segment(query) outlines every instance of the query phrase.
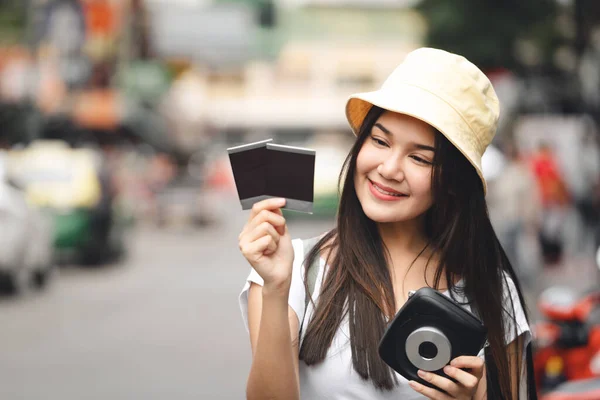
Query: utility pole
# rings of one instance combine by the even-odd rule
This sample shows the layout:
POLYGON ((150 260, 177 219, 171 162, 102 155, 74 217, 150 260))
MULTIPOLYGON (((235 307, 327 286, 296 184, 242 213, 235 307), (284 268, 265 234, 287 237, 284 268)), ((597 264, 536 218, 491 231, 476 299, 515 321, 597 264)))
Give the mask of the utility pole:
POLYGON ((587 43, 587 26, 585 18, 585 0, 574 0, 574 19, 576 32, 575 41, 574 45, 578 62, 578 66, 582 55, 585 50, 587 43))

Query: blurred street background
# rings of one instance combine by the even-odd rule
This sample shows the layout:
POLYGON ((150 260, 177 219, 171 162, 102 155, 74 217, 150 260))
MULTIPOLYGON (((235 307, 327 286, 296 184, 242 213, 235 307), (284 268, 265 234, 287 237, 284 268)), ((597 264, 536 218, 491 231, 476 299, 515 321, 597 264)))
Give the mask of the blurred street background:
POLYGON ((600 241, 600 2, 594 0, 514 0, 499 2, 475 0, 0 0, 0 378, 0 399, 242 399, 250 364, 250 343, 242 321, 237 298, 250 269, 238 250, 237 238, 248 216, 239 205, 226 148, 271 137, 278 143, 316 149, 315 214, 287 213, 292 237, 308 238, 332 228, 336 212, 338 174, 353 138, 344 115, 345 100, 352 93, 376 89, 408 52, 426 45, 460 53, 478 65, 491 79, 501 100, 502 115, 497 136, 485 155, 483 168, 489 183, 488 208, 499 238, 522 279, 533 320, 544 319, 537 306, 542 291, 560 284, 576 296, 600 285, 596 254, 600 241))

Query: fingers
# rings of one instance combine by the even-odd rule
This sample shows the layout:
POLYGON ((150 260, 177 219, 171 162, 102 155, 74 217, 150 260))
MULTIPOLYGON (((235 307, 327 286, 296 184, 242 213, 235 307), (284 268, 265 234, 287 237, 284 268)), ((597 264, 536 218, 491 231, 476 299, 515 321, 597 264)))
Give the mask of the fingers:
POLYGON ((453 398, 446 394, 445 394, 438 390, 433 388, 428 387, 419 383, 415 381, 409 381, 409 385, 416 391, 422 394, 428 398, 434 400, 449 400, 453 398))
POLYGON ((266 210, 262 210, 256 217, 245 225, 242 231, 239 236, 238 240, 242 240, 246 236, 252 232, 256 230, 256 228, 266 223, 272 226, 276 231, 280 235, 284 235, 286 228, 286 221, 284 217, 278 213, 266 210))
POLYGON ((418 372, 419 377, 447 393, 447 395, 437 390, 418 383, 413 381, 410 384, 413 389, 432 399, 461 398, 465 396, 470 397, 475 392, 482 377, 484 368, 484 362, 480 357, 462 356, 453 360, 450 365, 445 366, 443 370, 447 376, 457 381, 455 382, 443 376, 433 373, 420 370, 418 372), (462 368, 468 369, 468 371, 461 369, 462 368))
POLYGON ((240 243, 240 249, 246 258, 250 261, 258 261, 263 255, 274 252, 276 250, 277 246, 270 235, 261 237, 253 242, 243 243, 245 244, 240 243))
POLYGON ((243 235, 255 229, 259 225, 264 222, 268 222, 272 224, 280 235, 285 235, 285 219, 283 216, 282 211, 278 208, 271 208, 271 205, 276 204, 281 204, 283 203, 271 202, 271 200, 281 200, 285 205, 285 199, 267 199, 254 205, 249 220, 240 235, 240 240, 243 235))
POLYGON ((284 206, 287 200, 283 198, 271 198, 269 199, 263 200, 254 204, 251 210, 249 217, 248 222, 252 221, 261 211, 266 210, 272 211, 280 208, 284 206))
MULTIPOLYGON (((253 219, 245 226, 238 239, 240 249, 247 259, 256 261, 263 255, 269 255, 275 252, 279 243, 281 235, 286 233, 285 219, 281 214, 281 210, 271 211, 264 208, 256 214, 256 211, 265 205, 274 203, 264 200, 262 206, 258 206, 251 212, 255 214, 253 219), (266 237, 270 239, 262 239, 266 237), (255 245, 253 244, 258 241, 255 245)), ((278 199, 268 199, 272 201, 278 199)))
MULTIPOLYGON (((464 375, 465 374, 475 377, 478 381, 482 378, 484 367, 484 360, 479 357, 473 356, 461 356, 452 360, 450 364, 455 369, 459 371, 455 372, 462 378, 467 379, 464 375), (468 369, 469 371, 464 371, 461 369, 468 369)), ((456 378, 459 381, 464 384, 460 379, 456 378)))
POLYGON ((440 375, 433 373, 420 370, 418 372, 419 377, 432 384, 438 388, 443 390, 456 399, 460 393, 461 389, 456 383, 440 375))
POLYGON ((477 387, 479 382, 479 378, 466 371, 451 366, 447 366, 443 368, 445 374, 454 379, 462 386, 466 388, 470 391, 474 391, 477 387))
POLYGON ((283 216, 283 213, 280 208, 277 208, 272 210, 270 211, 279 215, 282 216, 283 216))
POLYGON ((267 254, 269 254, 275 251, 280 240, 280 235, 276 230, 271 223, 267 222, 263 222, 245 236, 242 241, 253 242, 265 236, 269 236, 273 239, 269 244, 269 250, 272 250, 267 254))

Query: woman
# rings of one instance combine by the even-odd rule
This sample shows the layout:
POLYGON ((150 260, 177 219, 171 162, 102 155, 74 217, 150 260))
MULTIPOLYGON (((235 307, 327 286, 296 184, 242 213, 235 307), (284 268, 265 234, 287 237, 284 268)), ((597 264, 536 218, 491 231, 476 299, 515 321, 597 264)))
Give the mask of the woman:
POLYGON ((248 399, 424 399, 511 399, 536 397, 531 374, 525 372, 526 359, 531 367, 531 355, 527 350, 531 337, 521 291, 512 268, 497 239, 487 215, 481 157, 495 133, 499 112, 498 99, 489 81, 480 70, 464 58, 444 51, 425 48, 410 53, 378 91, 350 96, 345 112, 357 139, 348 156, 340 178, 342 188, 336 228, 322 236, 305 259, 302 241, 292 241, 280 209, 285 199, 270 199, 256 204, 239 238, 240 249, 253 268, 239 300, 250 334, 253 359, 247 386, 248 399), (444 370, 454 381, 428 372, 420 376, 447 393, 408 381, 383 364, 376 351, 387 324, 406 301, 409 291, 431 286, 472 310, 473 305, 488 330, 488 344, 478 357, 457 357, 444 370), (313 293, 307 293, 306 268, 318 259, 319 272, 313 293), (306 295, 313 300, 305 307, 306 295))

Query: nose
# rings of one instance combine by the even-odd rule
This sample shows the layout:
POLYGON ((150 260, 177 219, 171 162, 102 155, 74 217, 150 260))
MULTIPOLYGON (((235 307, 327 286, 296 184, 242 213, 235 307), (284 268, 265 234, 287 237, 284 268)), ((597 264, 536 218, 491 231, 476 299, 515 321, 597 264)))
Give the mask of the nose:
POLYGON ((402 181, 404 178, 404 173, 401 164, 400 160, 395 156, 389 156, 377 167, 377 171, 383 178, 387 180, 391 180, 402 181))

